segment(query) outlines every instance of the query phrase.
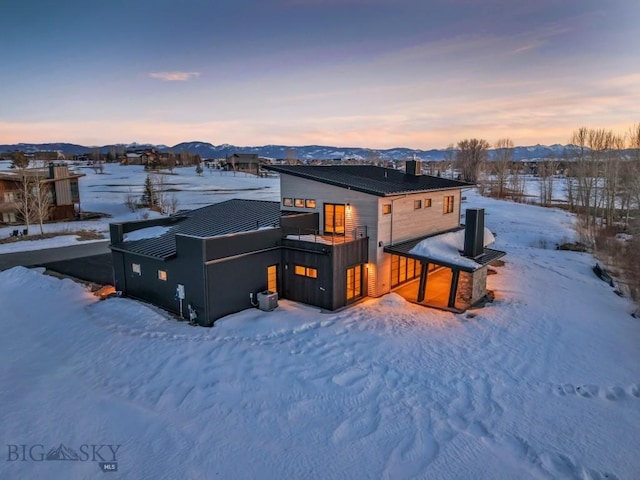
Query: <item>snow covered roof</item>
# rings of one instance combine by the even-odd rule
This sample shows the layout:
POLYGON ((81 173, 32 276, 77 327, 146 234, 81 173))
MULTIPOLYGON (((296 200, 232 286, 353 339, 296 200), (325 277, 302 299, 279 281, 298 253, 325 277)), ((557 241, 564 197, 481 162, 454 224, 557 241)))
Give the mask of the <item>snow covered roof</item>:
POLYGON ((485 248, 496 240, 490 230, 485 227, 484 234, 484 251, 482 255, 474 259, 462 256, 464 245, 465 229, 460 228, 444 233, 416 239, 385 247, 384 251, 395 254, 414 258, 465 271, 473 271, 505 255, 502 251, 485 248))

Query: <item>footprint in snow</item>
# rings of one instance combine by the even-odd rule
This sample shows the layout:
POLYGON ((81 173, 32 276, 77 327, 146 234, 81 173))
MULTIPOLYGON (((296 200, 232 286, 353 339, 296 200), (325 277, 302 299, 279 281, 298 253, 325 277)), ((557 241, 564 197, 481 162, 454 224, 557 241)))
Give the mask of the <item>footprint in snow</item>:
POLYGON ((332 381, 336 384, 343 387, 348 387, 352 386, 361 380, 366 377, 366 373, 358 370, 349 370, 338 374, 332 377, 332 381))

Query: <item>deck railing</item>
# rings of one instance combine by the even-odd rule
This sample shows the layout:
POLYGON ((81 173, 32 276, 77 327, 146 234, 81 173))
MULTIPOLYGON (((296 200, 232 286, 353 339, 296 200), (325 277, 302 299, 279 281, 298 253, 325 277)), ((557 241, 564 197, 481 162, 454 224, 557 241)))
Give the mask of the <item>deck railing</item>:
POLYGON ((317 230, 300 228, 283 228, 283 235, 285 239, 289 239, 334 245, 335 244, 341 244, 368 237, 367 226, 356 226, 356 227, 343 233, 321 233, 317 230))

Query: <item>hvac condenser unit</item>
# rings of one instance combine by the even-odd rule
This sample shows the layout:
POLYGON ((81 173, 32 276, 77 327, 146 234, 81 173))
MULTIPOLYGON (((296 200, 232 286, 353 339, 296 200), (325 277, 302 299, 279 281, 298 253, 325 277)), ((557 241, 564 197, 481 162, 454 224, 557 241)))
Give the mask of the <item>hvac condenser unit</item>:
POLYGON ((257 294, 258 306, 259 309, 265 311, 271 311, 275 309, 278 305, 278 296, 276 292, 268 291, 264 291, 257 294))

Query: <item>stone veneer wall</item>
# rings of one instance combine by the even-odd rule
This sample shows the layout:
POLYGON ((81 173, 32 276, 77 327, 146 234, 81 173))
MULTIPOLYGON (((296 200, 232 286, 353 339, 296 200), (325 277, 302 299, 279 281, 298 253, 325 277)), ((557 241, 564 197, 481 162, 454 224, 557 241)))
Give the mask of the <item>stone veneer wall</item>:
POLYGON ((455 307, 461 309, 466 309, 481 299, 486 293, 487 267, 485 266, 471 273, 467 272, 460 272, 458 287, 456 295, 455 307))

